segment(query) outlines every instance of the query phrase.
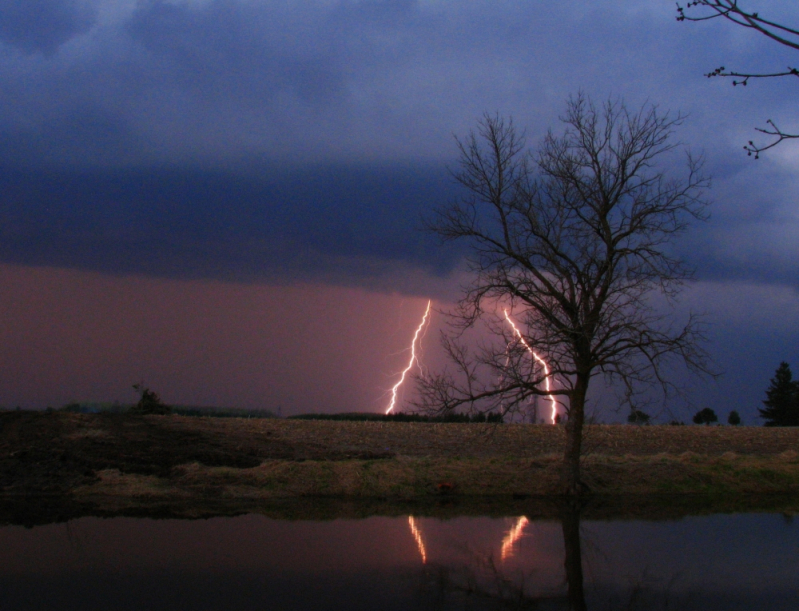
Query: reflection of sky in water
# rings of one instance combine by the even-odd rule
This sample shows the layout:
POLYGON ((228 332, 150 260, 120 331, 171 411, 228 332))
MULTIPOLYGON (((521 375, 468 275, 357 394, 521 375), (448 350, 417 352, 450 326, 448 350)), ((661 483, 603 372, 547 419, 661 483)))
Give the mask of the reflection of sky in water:
MULTIPOLYGON (((515 518, 459 518, 444 520, 416 517, 413 521, 427 553, 425 565, 407 517, 320 522, 278 521, 253 515, 193 521, 84 518, 61 524, 33 528, 7 527, 0 529, 0 609, 273 609, 358 609, 497 608, 495 601, 462 592, 467 586, 497 595, 497 579, 507 578, 529 596, 542 599, 542 608, 565 609, 564 535, 559 521, 529 522, 513 546, 513 552, 502 559, 503 539, 518 522, 515 518)), ((582 522, 582 556, 589 609, 619 608, 634 600, 632 608, 660 609, 668 599, 672 609, 795 609, 799 603, 799 538, 796 525, 777 515, 736 515, 688 518, 672 522, 582 522)))
POLYGON ((586 582, 595 582, 600 589, 617 589, 626 582, 644 592, 652 590, 666 591, 696 603, 694 608, 702 608, 701 600, 715 609, 799 609, 799 530, 794 522, 779 514, 733 515, 685 518, 674 522, 587 522, 582 525, 582 553, 586 582))

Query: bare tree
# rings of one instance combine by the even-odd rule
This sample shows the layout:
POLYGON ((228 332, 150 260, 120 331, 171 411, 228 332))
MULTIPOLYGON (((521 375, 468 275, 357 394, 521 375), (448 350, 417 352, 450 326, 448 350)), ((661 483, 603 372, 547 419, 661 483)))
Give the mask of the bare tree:
MULTIPOLYGON (((703 21, 720 18, 726 19, 739 26, 758 32, 779 44, 795 50, 799 50, 799 29, 789 27, 763 17, 758 12, 740 7, 738 0, 692 0, 684 8, 677 3, 678 21, 703 21)), ((732 84, 746 86, 750 79, 775 78, 790 76, 799 77, 799 70, 790 66, 785 70, 758 73, 731 71, 722 66, 706 74, 707 78, 720 77, 733 77, 732 84)), ((753 141, 749 141, 744 147, 748 154, 758 159, 760 153, 773 147, 788 139, 797 139, 799 135, 785 132, 770 119, 766 121, 767 127, 754 129, 773 138, 770 142, 762 146, 755 145, 753 141)))
POLYGON ((683 119, 662 114, 651 104, 631 113, 622 102, 608 102, 599 110, 581 94, 568 101, 563 135, 547 134, 537 153, 530 152, 511 121, 485 114, 476 132, 459 142, 460 166, 454 176, 467 192, 463 198, 437 210, 429 225, 445 240, 464 240, 470 248, 469 266, 473 279, 452 314, 452 332, 441 336, 454 367, 420 378, 418 406, 429 411, 463 409, 507 412, 524 409, 535 395, 556 396, 567 417, 562 490, 571 495, 585 490, 580 480, 580 460, 587 391, 592 378, 603 373, 609 382, 620 381, 630 402, 642 385, 660 384, 665 392, 673 389, 663 374, 664 365, 675 358, 696 372, 707 372, 706 355, 698 345, 702 335, 698 319, 691 317, 675 328, 663 306, 672 303, 690 272, 669 250, 670 243, 692 220, 705 218, 705 203, 701 196, 709 181, 701 175, 701 161, 687 154, 687 175, 670 179, 654 162, 679 146, 671 141, 672 131, 683 119), (490 339, 471 349, 461 334, 481 321, 489 331, 490 339), (549 376, 533 354, 533 350, 549 365, 549 376), (665 296, 659 304, 652 299, 657 295, 665 296))

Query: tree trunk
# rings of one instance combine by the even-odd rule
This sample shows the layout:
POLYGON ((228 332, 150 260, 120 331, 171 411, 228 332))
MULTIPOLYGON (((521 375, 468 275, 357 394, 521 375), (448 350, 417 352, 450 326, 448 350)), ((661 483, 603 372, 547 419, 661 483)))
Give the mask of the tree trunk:
POLYGON ((570 404, 566 426, 566 444, 562 469, 561 485, 563 493, 567 496, 576 497, 586 493, 588 488, 581 480, 580 466, 584 420, 584 409, 589 377, 578 374, 573 392, 570 398, 570 404))

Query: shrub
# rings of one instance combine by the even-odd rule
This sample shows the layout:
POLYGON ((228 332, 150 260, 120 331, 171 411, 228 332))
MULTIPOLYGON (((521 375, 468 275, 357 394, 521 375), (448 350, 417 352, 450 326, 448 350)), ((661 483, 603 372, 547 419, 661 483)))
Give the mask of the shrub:
POLYGON ((140 398, 137 404, 130 409, 130 413, 138 415, 162 415, 171 413, 170 407, 164 404, 157 393, 146 387, 143 383, 133 384, 133 388, 140 394, 140 398))
POLYGON ((741 420, 740 416, 737 411, 734 410, 729 413, 728 420, 728 424, 733 425, 731 426, 736 426, 741 424, 741 420))
POLYGON ((697 424, 703 424, 708 425, 711 423, 718 422, 718 418, 714 411, 710 408, 704 408, 695 414, 693 418, 693 422, 697 424))
POLYGON ((628 423, 632 424, 643 425, 649 424, 650 420, 650 416, 646 413, 641 410, 633 409, 629 415, 627 419, 628 423))

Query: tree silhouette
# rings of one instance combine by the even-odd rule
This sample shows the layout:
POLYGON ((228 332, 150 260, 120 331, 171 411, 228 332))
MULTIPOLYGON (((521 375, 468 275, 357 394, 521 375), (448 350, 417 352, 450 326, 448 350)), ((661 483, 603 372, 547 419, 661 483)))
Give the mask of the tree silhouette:
POLYGON ((655 309, 652 298, 661 294, 667 305, 691 274, 673 254, 669 243, 694 220, 706 218, 702 194, 707 185, 699 160, 687 155, 687 174, 677 179, 658 169, 660 158, 678 147, 670 139, 681 118, 662 114, 650 104, 633 113, 622 102, 608 102, 599 109, 581 94, 567 103, 563 135, 548 134, 536 153, 530 152, 511 121, 485 114, 476 132, 460 142, 460 169, 454 176, 467 193, 459 200, 438 209, 429 226, 446 240, 461 240, 469 244, 471 281, 452 316, 452 333, 442 335, 442 343, 455 369, 417 379, 421 397, 416 404, 425 410, 450 411, 461 407, 481 411, 524 410, 535 395, 556 396, 566 414, 566 440, 562 476, 563 493, 581 494, 580 465, 586 396, 591 379, 599 374, 619 383, 631 404, 641 389, 658 383, 667 393, 672 387, 662 374, 664 364, 677 360, 696 372, 707 372, 706 355, 697 345, 703 338, 699 322, 693 316, 675 327, 664 308, 655 309), (459 334, 481 321, 493 340, 471 350, 459 334), (531 351, 540 351, 549 367, 551 386, 546 387, 546 374, 531 351), (505 317, 506 308, 518 323, 518 332, 505 317))
POLYGON ((648 414, 638 409, 633 409, 629 415, 627 419, 628 423, 633 424, 637 424, 642 425, 649 424, 651 418, 648 414))
POLYGON ((718 422, 718 418, 715 412, 710 408, 704 408, 695 414, 692 421, 696 424, 703 424, 708 425, 712 423, 718 422))
POLYGON ((734 410, 729 413, 728 418, 728 424, 733 426, 737 426, 741 424, 741 419, 739 413, 734 410))
MULTIPOLYGON (((702 21, 723 18, 737 25, 757 32, 779 44, 795 50, 799 50, 799 29, 787 26, 762 17, 759 12, 743 8, 737 0, 692 0, 684 7, 677 5, 677 21, 702 21)), ((785 70, 755 73, 731 71, 722 66, 706 74, 707 78, 720 77, 733 77, 732 86, 747 86, 750 79, 792 77, 799 77, 799 70, 790 66, 785 70)), ((772 141, 762 146, 756 145, 751 140, 744 147, 748 154, 758 160, 760 153, 773 147, 788 139, 799 139, 799 134, 794 134, 783 131, 769 118, 765 128, 754 128, 759 132, 773 137, 772 141)))
POLYGON ((787 362, 781 362, 766 392, 768 398, 762 402, 767 407, 758 410, 761 418, 766 419, 765 426, 799 426, 799 383, 793 380, 791 371, 787 362))
POLYGON ((145 386, 143 382, 133 385, 133 388, 139 393, 140 398, 136 405, 130 409, 130 413, 140 415, 162 415, 171 413, 171 408, 163 403, 158 394, 145 386))

